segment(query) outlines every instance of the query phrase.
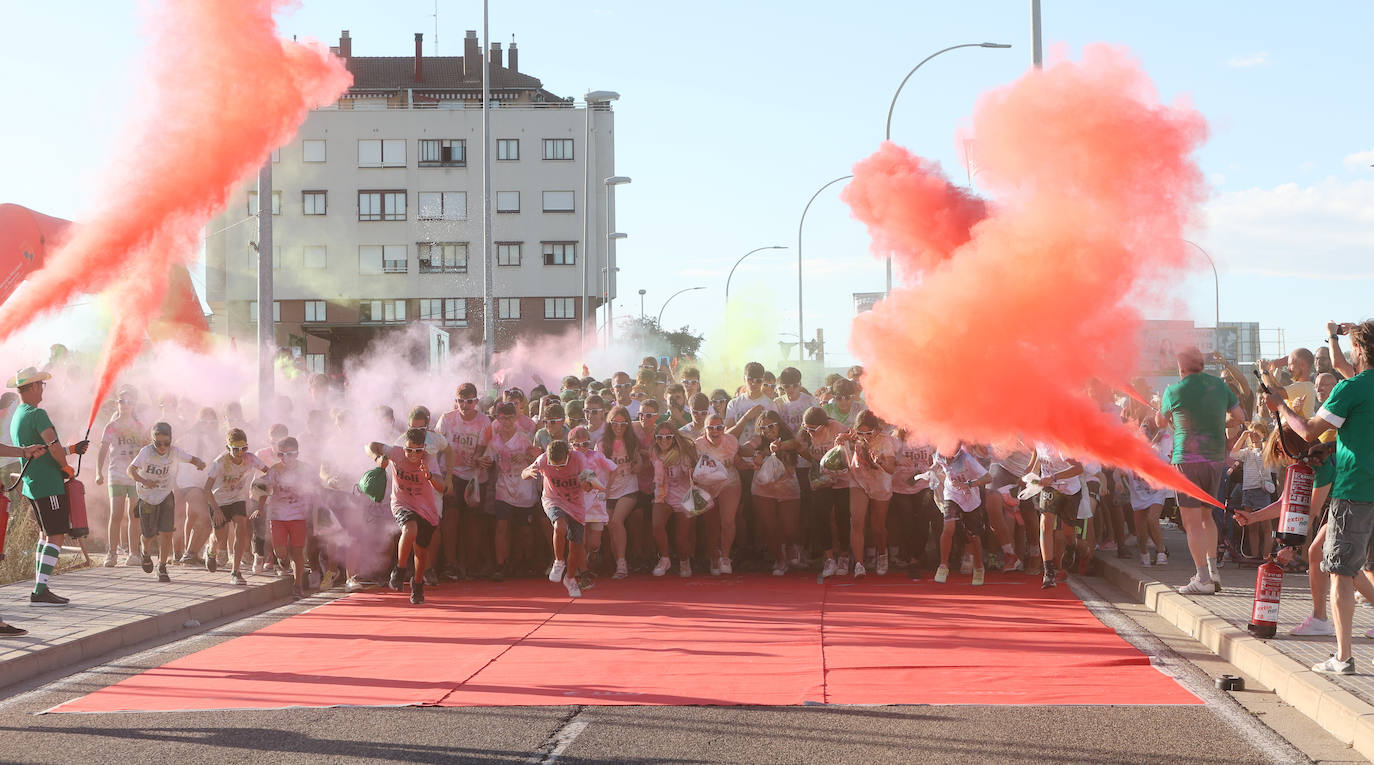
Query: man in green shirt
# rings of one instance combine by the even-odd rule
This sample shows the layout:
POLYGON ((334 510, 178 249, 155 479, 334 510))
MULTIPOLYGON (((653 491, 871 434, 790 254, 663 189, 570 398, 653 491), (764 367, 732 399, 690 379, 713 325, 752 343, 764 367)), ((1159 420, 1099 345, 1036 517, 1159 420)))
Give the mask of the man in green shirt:
MULTIPOLYGON (((35 555, 36 559, 35 586, 30 599, 30 605, 66 605, 69 599, 58 596, 48 588, 47 583, 58 558, 62 542, 71 530, 69 498, 66 489, 66 481, 74 476, 74 471, 67 465, 66 456, 68 451, 60 442, 48 414, 38 406, 42 401, 46 382, 52 376, 28 366, 8 381, 8 387, 18 389, 21 402, 11 422, 12 441, 17 447, 46 446, 47 452, 28 461, 22 480, 22 495, 28 499, 40 526, 40 534, 35 555)), ((87 441, 72 445, 71 452, 85 454, 87 441)))
POLYGON ((1332 577, 1332 606, 1338 650, 1328 659, 1312 667, 1313 671, 1330 674, 1354 674, 1351 638, 1354 607, 1353 583, 1361 568, 1372 569, 1367 549, 1374 526, 1374 366, 1370 363, 1374 350, 1374 320, 1350 327, 1355 375, 1337 384, 1314 417, 1303 418, 1281 399, 1282 392, 1266 397, 1267 408, 1281 415, 1283 423, 1304 439, 1314 441, 1326 431, 1335 429, 1337 433, 1336 472, 1331 492, 1330 515, 1321 568, 1332 577))

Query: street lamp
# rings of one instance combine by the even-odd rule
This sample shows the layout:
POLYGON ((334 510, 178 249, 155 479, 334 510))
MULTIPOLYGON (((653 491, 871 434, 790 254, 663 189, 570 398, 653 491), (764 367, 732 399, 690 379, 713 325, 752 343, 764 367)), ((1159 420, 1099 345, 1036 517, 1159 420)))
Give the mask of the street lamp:
MULTIPOLYGON (((932 59, 942 54, 956 49, 974 47, 1000 49, 1012 48, 1011 44, 984 42, 955 45, 945 48, 934 53, 924 59, 911 69, 903 79, 894 93, 888 110, 885 129, 885 140, 891 140, 891 125, 893 113, 897 99, 908 80, 926 63, 932 59)), ((892 283, 892 275, 891 256, 886 258, 886 289, 885 294, 890 294, 892 283)))
POLYGON ((638 293, 641 299, 641 323, 645 318, 645 306, 644 301, 646 290, 644 289, 639 289, 638 293))
POLYGON ((631 178, 623 176, 613 176, 602 180, 607 187, 607 200, 605 229, 607 233, 606 253, 602 260, 602 299, 606 303, 608 316, 607 323, 608 329, 605 339, 606 346, 613 342, 613 308, 609 293, 611 275, 613 271, 612 261, 614 260, 614 242, 627 236, 623 233, 613 233, 612 227, 615 197, 614 192, 616 186, 631 183, 631 178))
POLYGON ((1192 241, 1184 239, 1184 242, 1192 246, 1204 255, 1211 266, 1214 273, 1214 288, 1215 314, 1215 327, 1220 328, 1219 299, 1219 278, 1215 263, 1209 254, 1199 245, 1192 241))
MULTIPOLYGON (((669 297, 664 303, 659 312, 656 322, 661 330, 661 321, 664 310, 671 300, 677 296, 686 292, 707 289, 701 285, 697 287, 691 287, 680 290, 669 297)), ((641 289, 641 295, 643 292, 641 289)))
POLYGON ((593 156, 591 148, 592 113, 595 105, 618 100, 619 94, 612 91, 597 90, 589 92, 584 96, 585 108, 585 129, 583 149, 584 182, 582 246, 583 250, 580 320, 580 351, 585 356, 589 302, 589 274, 591 251, 589 236, 592 192, 591 181, 591 171, 593 156))
MULTIPOLYGON (((803 287, 802 232, 806 215, 815 199, 828 187, 838 182, 852 178, 852 175, 844 175, 827 182, 814 193, 806 205, 799 221, 797 237, 798 254, 797 258, 798 286, 798 336, 799 348, 804 348, 803 319, 803 287)), ((804 359, 799 357, 799 361, 804 359)))
POLYGON ((763 246, 750 251, 741 256, 732 267, 727 278, 727 282, 725 290, 725 299, 728 307, 728 300, 729 296, 731 279, 735 270, 746 258, 755 253, 764 250, 782 250, 787 248, 784 246, 763 246))

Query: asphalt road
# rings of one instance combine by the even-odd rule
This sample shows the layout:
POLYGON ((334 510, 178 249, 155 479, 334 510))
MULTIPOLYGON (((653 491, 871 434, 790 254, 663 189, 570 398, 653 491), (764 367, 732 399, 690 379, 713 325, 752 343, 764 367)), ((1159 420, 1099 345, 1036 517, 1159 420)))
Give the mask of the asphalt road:
POLYGON ((1107 603, 1085 596, 1104 621, 1151 654, 1208 703, 1203 706, 907 706, 346 708, 189 713, 36 714, 132 674, 301 611, 299 604, 233 622, 182 640, 110 660, 69 677, 12 689, 0 701, 0 761, 34 763, 204 762, 219 765, 241 762, 538 762, 943 763, 1290 763, 1310 761, 1229 697, 1214 690, 1207 676, 1107 603))

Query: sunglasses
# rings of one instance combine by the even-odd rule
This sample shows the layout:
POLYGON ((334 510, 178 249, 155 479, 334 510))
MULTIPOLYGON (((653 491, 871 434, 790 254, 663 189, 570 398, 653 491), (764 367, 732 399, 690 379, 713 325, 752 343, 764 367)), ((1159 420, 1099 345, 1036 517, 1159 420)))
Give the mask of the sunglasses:
POLYGON ((618 426, 622 427, 627 426, 630 424, 628 421, 622 420, 614 420, 609 423, 613 426, 618 426))
POLYGON ((657 416, 657 412, 641 412, 637 418, 641 421, 647 421, 652 419, 657 416))
POLYGON ((687 378, 682 381, 683 386, 695 386, 699 387, 701 384, 700 380, 691 378, 687 378))
POLYGON ((468 404, 469 405, 478 403, 478 398, 473 397, 471 398, 458 398, 457 401, 460 405, 468 404))
POLYGON ((874 430, 859 430, 854 432, 856 435, 862 437, 868 437, 874 434, 874 430))
POLYGON ((641 392, 631 393, 631 398, 635 400, 641 400, 647 398, 647 394, 641 392))
POLYGON ((760 424, 759 429, 762 430, 777 429, 777 423, 765 423, 761 425, 760 424))
POLYGON ((574 448, 590 448, 592 444, 591 441, 579 441, 571 443, 574 448))
POLYGON ((841 400, 849 400, 854 397, 851 395, 837 395, 833 397, 841 400))
POLYGON ((633 383, 617 383, 612 386, 616 389, 625 389, 633 387, 633 383))
POLYGON ((693 409, 691 412, 694 415, 706 415, 710 413, 710 409, 702 410, 693 409))
POLYGON ((559 419, 543 419, 540 421, 546 424, 551 424, 563 422, 563 420, 559 419))
POLYGON ((404 447, 405 453, 410 454, 420 453, 425 451, 425 447, 404 447))
POLYGON ((825 426, 803 426, 803 430, 809 433, 814 433, 822 429, 825 426))
POLYGON ((587 415, 599 414, 605 411, 604 409, 600 408, 589 408, 584 410, 587 415))
POLYGON ((247 451, 248 447, 246 446, 228 446, 227 449, 232 454, 236 454, 241 453, 247 451))
POLYGON ((724 431, 726 426, 722 425, 707 425, 705 430, 712 431, 724 431))
POLYGON ((671 434, 660 434, 655 436, 655 440, 673 440, 676 438, 671 434))
POLYGON ((278 451, 277 454, 282 457, 296 457, 299 452, 295 450, 291 451, 278 451))

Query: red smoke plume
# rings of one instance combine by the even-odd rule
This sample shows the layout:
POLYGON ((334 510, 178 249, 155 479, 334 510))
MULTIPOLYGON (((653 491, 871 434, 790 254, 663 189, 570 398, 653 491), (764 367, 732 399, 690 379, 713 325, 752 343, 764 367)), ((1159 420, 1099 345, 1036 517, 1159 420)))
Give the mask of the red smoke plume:
POLYGON ((108 291, 117 312, 100 367, 90 422, 119 372, 142 351, 150 319, 157 314, 166 292, 170 264, 195 261, 198 235, 204 224, 227 204, 234 185, 251 176, 276 147, 288 142, 311 108, 333 102, 352 82, 344 64, 319 44, 301 44, 277 38, 272 15, 286 0, 164 0, 148 10, 146 27, 150 36, 141 99, 131 105, 133 115, 109 167, 101 205, 90 213, 21 292, 0 306, 0 340, 35 319, 64 306, 77 294, 108 291))
POLYGON ((1009 442, 1017 437, 1057 444, 1069 454, 1131 468, 1159 484, 1207 497, 1157 457, 1131 430, 1103 416, 1085 392, 1090 379, 1124 380, 1137 362, 1136 336, 1142 318, 1132 301, 1182 274, 1191 261, 1181 238, 1205 192, 1202 175, 1189 156, 1207 134, 1203 117, 1186 105, 1163 106, 1146 76, 1123 51, 1098 45, 1086 50, 1081 64, 1063 60, 982 98, 972 121, 981 184, 995 194, 996 204, 986 207, 946 181, 935 166, 889 143, 857 166, 843 197, 872 233, 875 255, 891 256, 919 281, 894 289, 891 296, 854 321, 851 346, 866 367, 865 387, 875 411, 936 441, 1009 442))

